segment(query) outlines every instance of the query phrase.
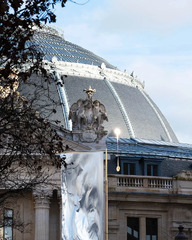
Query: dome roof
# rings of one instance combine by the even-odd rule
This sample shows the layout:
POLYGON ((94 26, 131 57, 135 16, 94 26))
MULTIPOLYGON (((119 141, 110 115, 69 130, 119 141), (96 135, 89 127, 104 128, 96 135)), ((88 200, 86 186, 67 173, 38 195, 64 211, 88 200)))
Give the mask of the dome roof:
POLYGON ((31 43, 37 43, 40 49, 45 54, 44 58, 55 77, 56 83, 52 85, 52 90, 54 98, 60 101, 62 105, 57 107, 57 113, 50 119, 54 120, 58 119, 63 127, 71 131, 71 123, 68 119, 69 110, 72 104, 81 98, 85 99, 87 95, 82 91, 90 86, 97 90, 93 97, 95 101, 97 99, 105 105, 109 121, 104 123, 104 127, 108 132, 108 136, 114 136, 113 130, 118 126, 121 130, 121 137, 128 138, 139 138, 157 140, 161 140, 171 142, 178 142, 177 138, 166 119, 156 105, 147 94, 144 90, 144 87, 140 81, 134 76, 118 70, 112 65, 102 58, 85 49, 78 46, 67 41, 54 30, 49 28, 48 30, 40 31, 36 33, 31 43))
POLYGON ((41 52, 45 54, 44 57, 45 60, 52 61, 52 58, 55 57, 60 61, 79 63, 100 66, 103 62, 108 68, 115 69, 117 68, 107 62, 107 61, 91 52, 77 45, 67 41, 63 38, 61 34, 54 29, 49 27, 44 27, 44 28, 38 31, 35 35, 33 39, 28 43, 29 45, 33 44, 38 45, 38 48, 41 52))

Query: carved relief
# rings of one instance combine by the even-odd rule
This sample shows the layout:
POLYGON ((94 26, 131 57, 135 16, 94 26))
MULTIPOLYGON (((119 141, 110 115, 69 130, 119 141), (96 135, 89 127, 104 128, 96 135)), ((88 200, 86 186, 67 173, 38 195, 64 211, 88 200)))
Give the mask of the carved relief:
POLYGON ((87 99, 83 100, 84 99, 80 99, 70 107, 69 118, 72 122, 72 131, 79 131, 83 133, 80 135, 81 141, 90 142, 96 141, 101 139, 103 136, 107 134, 107 133, 102 125, 105 120, 108 121, 108 117, 107 116, 105 107, 101 102, 97 100, 93 101, 92 99, 93 93, 97 91, 96 90, 91 88, 91 85, 89 88, 84 90, 87 94, 87 99))
POLYGON ((50 199, 52 196, 52 190, 40 189, 35 189, 37 190, 33 190, 33 195, 35 202, 35 208, 42 208, 40 207, 45 206, 49 207, 50 203, 50 199))
POLYGON ((192 179, 192 171, 187 170, 184 170, 180 171, 175 177, 174 175, 174 179, 181 180, 187 180, 191 181, 192 179))

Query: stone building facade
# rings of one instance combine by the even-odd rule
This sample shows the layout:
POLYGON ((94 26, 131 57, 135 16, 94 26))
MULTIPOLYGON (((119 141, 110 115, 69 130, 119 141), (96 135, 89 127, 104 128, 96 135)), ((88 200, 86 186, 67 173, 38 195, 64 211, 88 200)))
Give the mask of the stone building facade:
MULTIPOLYGON (((106 147, 108 151, 108 199, 109 211, 108 220, 109 240, 125 239, 130 240, 169 240, 174 239, 180 224, 184 226, 189 239, 192 239, 192 146, 188 144, 180 144, 168 122, 159 109, 144 90, 144 85, 135 75, 120 71, 103 59, 89 51, 67 41, 54 30, 49 28, 40 30, 28 44, 38 44, 40 49, 45 53, 44 63, 54 80, 50 93, 56 101, 61 103, 56 109, 57 114, 49 118, 50 122, 59 121, 58 129, 64 131, 63 140, 64 144, 72 151, 104 151, 106 147), (85 99, 84 90, 96 90, 91 98, 85 99), (117 140, 113 131, 118 126, 121 130, 121 138, 117 140), (118 165, 121 171, 116 171, 118 165), (77 126, 73 127, 77 120, 77 126)), ((61 180, 60 172, 56 171, 51 180, 58 187, 50 188, 41 187, 33 192, 27 192, 25 196, 9 201, 5 208, 1 210, 1 220, 13 223, 17 217, 25 225, 19 228, 5 225, 0 229, 1 238, 12 240, 61 240, 61 211, 62 207, 60 190, 61 180)), ((33 94, 33 90, 24 84, 18 88, 26 97, 28 93, 33 94)), ((41 77, 33 75, 32 80, 38 82, 41 77)), ((45 100, 43 93, 39 100, 45 100)))
POLYGON ((149 141, 138 139, 119 139, 119 151, 117 155, 116 149, 116 139, 110 137, 107 141, 108 150, 111 154, 111 160, 109 160, 109 189, 109 239, 138 239, 142 240, 147 239, 174 239, 178 230, 178 225, 183 225, 190 240, 192 237, 191 231, 192 225, 192 207, 191 203, 192 197, 192 146, 187 144, 172 144, 159 141, 149 141), (114 172, 116 162, 118 157, 119 159, 121 168, 120 173, 114 172))

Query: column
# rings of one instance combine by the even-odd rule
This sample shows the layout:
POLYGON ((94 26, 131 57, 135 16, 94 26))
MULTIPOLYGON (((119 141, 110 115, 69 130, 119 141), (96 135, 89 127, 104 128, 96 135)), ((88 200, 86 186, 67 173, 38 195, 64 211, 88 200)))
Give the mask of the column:
POLYGON ((58 196, 60 209, 60 240, 62 240, 62 198, 61 191, 59 191, 57 192, 58 196))
POLYGON ((140 240, 146 240, 146 222, 145 217, 140 217, 140 240))
POLYGON ((52 191, 48 191, 42 190, 43 191, 34 192, 33 194, 35 201, 35 240, 49 240, 49 216, 50 202, 50 198, 52 191))

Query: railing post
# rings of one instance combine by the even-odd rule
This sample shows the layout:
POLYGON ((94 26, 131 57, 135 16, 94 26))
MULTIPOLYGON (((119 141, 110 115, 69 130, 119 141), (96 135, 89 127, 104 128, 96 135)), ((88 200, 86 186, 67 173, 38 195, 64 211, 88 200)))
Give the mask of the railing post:
POLYGON ((145 178, 143 180, 143 186, 144 188, 148 188, 149 186, 149 180, 145 178))

